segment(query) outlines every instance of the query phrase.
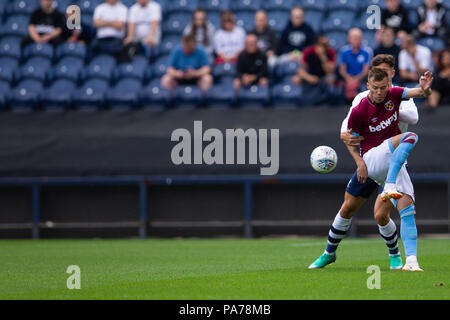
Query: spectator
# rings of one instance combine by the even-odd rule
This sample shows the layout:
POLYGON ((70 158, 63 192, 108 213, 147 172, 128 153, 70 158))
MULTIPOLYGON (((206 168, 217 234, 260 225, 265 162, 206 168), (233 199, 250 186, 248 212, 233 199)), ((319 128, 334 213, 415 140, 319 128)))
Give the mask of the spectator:
POLYGON ((236 63, 239 53, 244 49, 245 43, 245 31, 240 27, 235 25, 235 19, 234 14, 229 11, 223 11, 221 15, 221 29, 217 30, 214 36, 214 50, 217 56, 215 63, 217 64, 226 63, 236 63))
POLYGON ((214 36, 216 29, 212 23, 207 19, 207 14, 205 10, 199 8, 194 11, 192 17, 191 23, 187 25, 183 32, 184 35, 191 34, 195 36, 197 44, 202 45, 203 47, 211 58, 213 54, 213 42, 214 36))
POLYGON ((407 83, 410 82, 416 82, 419 80, 419 76, 428 70, 432 70, 433 66, 432 54, 429 48, 416 44, 414 37, 410 35, 407 35, 402 43, 402 49, 399 55, 399 63, 400 76, 403 81, 407 83))
MULTIPOLYGON (((374 51, 374 56, 381 54, 385 54, 392 55, 395 59, 395 61, 398 61, 401 48, 395 43, 395 35, 394 31, 391 27, 385 26, 381 32, 380 44, 374 51)), ((398 65, 396 62, 395 67, 394 66, 396 74, 393 80, 394 82, 398 82, 399 72, 398 65)))
POLYGON ((427 102, 427 107, 431 109, 436 107, 440 104, 445 104, 450 105, 450 48, 447 48, 440 52, 438 60, 438 70, 437 75, 434 80, 432 85, 433 91, 427 102))
POLYGON ((302 96, 303 103, 310 105, 313 105, 324 102, 329 98, 334 91, 336 60, 336 52, 329 46, 329 42, 327 37, 323 35, 319 35, 316 40, 315 44, 305 49, 304 52, 301 66, 298 71, 297 75, 293 77, 293 82, 296 84, 303 84, 304 89, 302 96))
POLYGON ((67 25, 67 21, 71 18, 73 18, 72 15, 75 15, 75 11, 74 11, 70 13, 66 12, 66 19, 64 25, 63 23, 62 36, 65 42, 74 43, 76 42, 82 44, 87 44, 90 42, 90 38, 89 34, 86 30, 82 25, 80 25, 74 28, 69 29, 67 25))
POLYGON ((348 34, 348 40, 349 44, 341 48, 339 56, 339 74, 344 79, 345 85, 345 96, 347 100, 352 100, 358 93, 361 83, 367 76, 372 56, 372 50, 369 48, 362 45, 363 32, 358 28, 352 28, 348 34))
POLYGON ((119 0, 105 0, 105 2, 97 6, 95 9, 93 17, 94 26, 97 30, 96 38, 93 40, 92 47, 93 53, 100 53, 117 54, 121 48, 123 39, 125 35, 125 30, 128 10, 126 6, 122 4, 119 0))
POLYGON ((160 24, 162 16, 160 4, 152 0, 136 0, 136 3, 130 7, 128 16, 127 35, 123 42, 124 45, 129 47, 134 46, 136 51, 138 44, 148 57, 153 48, 154 48, 160 43, 161 35, 160 24))
POLYGON ((404 8, 399 0, 386 0, 386 8, 382 10, 382 14, 381 21, 383 27, 389 27, 393 29, 396 36, 401 38, 403 34, 404 35, 410 33, 410 27, 409 16, 408 11, 404 8))
POLYGON ((181 46, 176 47, 172 52, 170 56, 167 71, 161 80, 162 86, 170 91, 171 95, 174 88, 179 85, 192 84, 198 85, 204 94, 210 88, 213 82, 208 56, 204 49, 200 46, 196 44, 196 39, 193 35, 189 34, 183 36, 181 46))
POLYGON ((424 37, 428 36, 441 37, 445 42, 446 28, 446 10, 444 6, 436 0, 424 0, 424 4, 420 6, 417 10, 419 20, 419 24, 415 34, 416 37, 424 37))
POLYGON ((276 33, 268 24, 268 20, 266 12, 262 10, 260 10, 255 13, 255 17, 254 21, 256 26, 249 32, 256 35, 258 39, 258 47, 261 51, 265 53, 268 59, 269 66, 274 66, 276 62, 276 57, 275 53, 277 48, 278 42, 278 38, 276 33))
POLYGON ((29 36, 22 41, 22 47, 34 42, 37 43, 48 43, 56 46, 60 44, 64 41, 62 35, 64 24, 64 15, 53 7, 53 0, 40 0, 40 8, 36 9, 31 15, 28 28, 29 36))
POLYGON ((278 47, 279 63, 288 60, 300 62, 302 58, 302 50, 306 47, 314 44, 315 34, 313 30, 305 21, 305 11, 300 7, 296 6, 291 9, 290 19, 282 33, 278 47))
POLYGON ((245 49, 239 54, 237 64, 237 76, 232 85, 237 93, 242 86, 248 87, 253 85, 268 86, 268 80, 269 74, 267 62, 267 57, 263 51, 258 48, 258 40, 257 36, 253 34, 246 35, 245 44, 245 49))

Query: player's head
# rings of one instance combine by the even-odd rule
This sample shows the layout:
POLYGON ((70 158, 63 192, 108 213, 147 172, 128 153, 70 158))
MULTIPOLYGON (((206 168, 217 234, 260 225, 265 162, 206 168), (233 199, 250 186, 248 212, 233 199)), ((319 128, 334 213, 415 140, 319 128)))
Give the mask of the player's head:
POLYGON ((367 86, 370 91, 369 95, 372 101, 376 103, 380 103, 384 101, 385 98, 390 87, 388 73, 384 70, 380 68, 375 68, 370 69, 368 77, 368 81, 367 86))
POLYGON ((395 75, 395 60, 394 56, 386 54, 380 54, 378 55, 377 55, 372 59, 371 68, 378 68, 384 70, 388 75, 389 83, 391 84, 392 83, 392 79, 395 75))

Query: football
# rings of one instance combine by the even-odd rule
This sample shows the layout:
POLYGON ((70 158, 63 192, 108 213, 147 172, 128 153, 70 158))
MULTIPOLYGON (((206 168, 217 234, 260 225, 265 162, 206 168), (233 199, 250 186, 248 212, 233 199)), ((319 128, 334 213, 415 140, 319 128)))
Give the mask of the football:
POLYGON ((326 146, 319 146, 312 151, 310 159, 311 165, 316 172, 323 173, 328 173, 334 170, 337 164, 337 155, 334 149, 330 147, 326 146))

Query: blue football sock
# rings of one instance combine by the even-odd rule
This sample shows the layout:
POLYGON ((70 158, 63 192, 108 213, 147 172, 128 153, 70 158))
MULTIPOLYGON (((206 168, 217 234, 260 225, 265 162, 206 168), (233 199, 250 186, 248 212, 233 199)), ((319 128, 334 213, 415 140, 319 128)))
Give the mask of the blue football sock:
MULTIPOLYGON (((391 157, 390 164, 387 176, 386 183, 395 183, 399 172, 404 163, 412 150, 416 144, 418 140, 418 136, 414 133, 408 132, 403 135, 397 148, 393 152, 391 157)), ((393 143, 389 140, 391 148, 393 143)))
POLYGON ((410 256, 412 255, 417 256, 417 234, 418 236, 415 220, 415 205, 411 205, 400 211, 401 221, 401 238, 403 242, 406 256, 410 256))

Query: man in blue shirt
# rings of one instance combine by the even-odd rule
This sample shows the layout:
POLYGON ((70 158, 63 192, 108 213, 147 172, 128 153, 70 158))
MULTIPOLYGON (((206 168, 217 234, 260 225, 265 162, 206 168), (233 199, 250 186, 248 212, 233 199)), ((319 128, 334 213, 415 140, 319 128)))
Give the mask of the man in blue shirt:
POLYGON ((182 39, 182 44, 174 49, 170 55, 166 74, 162 77, 161 82, 162 86, 167 89, 172 93, 174 88, 179 85, 194 84, 198 85, 204 93, 210 88, 213 82, 213 79, 211 75, 211 69, 209 65, 209 59, 207 54, 203 48, 196 44, 196 38, 192 35, 185 35, 182 39))
POLYGON ((362 45, 363 34, 361 30, 357 28, 352 28, 348 34, 348 39, 349 45, 342 47, 339 56, 339 72, 345 82, 345 96, 347 100, 351 100, 358 94, 360 85, 361 85, 367 76, 369 70, 369 66, 373 54, 371 49, 362 45))

